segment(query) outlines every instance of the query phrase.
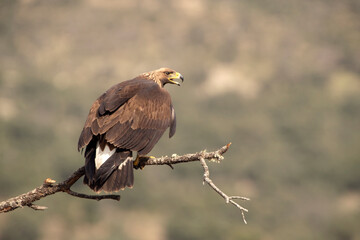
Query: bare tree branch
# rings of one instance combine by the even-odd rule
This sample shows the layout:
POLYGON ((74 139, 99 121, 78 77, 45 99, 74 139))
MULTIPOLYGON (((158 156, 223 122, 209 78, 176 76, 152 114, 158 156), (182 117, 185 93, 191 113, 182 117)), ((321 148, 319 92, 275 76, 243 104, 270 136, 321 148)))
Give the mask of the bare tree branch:
MULTIPOLYGON (((45 210, 47 207, 35 205, 32 203, 34 202, 58 192, 64 192, 75 197, 90 199, 95 200, 111 199, 119 201, 120 199, 120 195, 111 194, 109 195, 89 195, 75 192, 70 189, 76 181, 77 182, 85 173, 85 169, 84 166, 77 170, 68 178, 61 183, 55 184, 56 181, 49 178, 45 180, 42 185, 28 192, 1 202, 0 203, 0 213, 8 212, 26 206, 36 210, 45 210)), ((229 196, 222 192, 212 181, 209 177, 209 170, 205 160, 219 162, 224 159, 223 154, 228 150, 230 143, 215 151, 211 152, 203 151, 196 153, 179 156, 174 154, 170 157, 167 156, 158 158, 150 158, 144 165, 169 165, 171 168, 173 163, 174 164, 196 161, 200 161, 200 162, 204 169, 204 182, 208 183, 210 187, 214 189, 217 193, 225 199, 226 203, 231 203, 241 210, 243 220, 246 224, 244 213, 249 211, 234 201, 234 199, 249 200, 249 198, 237 196, 229 196)))
POLYGON ((204 169, 204 180, 203 185, 205 182, 209 184, 211 188, 212 188, 221 196, 225 199, 226 203, 230 203, 234 205, 241 210, 242 217, 245 224, 247 224, 247 223, 244 212, 248 212, 248 210, 240 205, 234 201, 233 200, 233 199, 250 200, 249 198, 238 196, 229 196, 227 195, 218 188, 212 181, 209 176, 210 175, 209 170, 204 158, 202 157, 200 157, 200 162, 204 169))
POLYGON ((85 172, 84 167, 81 167, 72 174, 69 178, 62 182, 54 185, 55 181, 49 178, 45 180, 42 185, 28 192, 15 197, 9 199, 0 203, 0 213, 12 211, 18 208, 26 206, 30 207, 35 210, 42 210, 46 209, 46 207, 34 205, 33 202, 50 195, 54 194, 58 192, 65 192, 73 196, 84 198, 97 200, 108 199, 120 200, 120 195, 89 195, 77 193, 73 192, 70 188, 77 180, 83 176, 85 172))

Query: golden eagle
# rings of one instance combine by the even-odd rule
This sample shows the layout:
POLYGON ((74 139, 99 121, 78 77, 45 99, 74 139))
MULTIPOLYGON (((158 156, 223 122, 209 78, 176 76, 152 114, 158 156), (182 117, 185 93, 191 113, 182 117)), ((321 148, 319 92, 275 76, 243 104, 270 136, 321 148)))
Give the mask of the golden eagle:
POLYGON ((85 172, 84 183, 88 185, 91 189, 97 192, 103 190, 107 192, 119 191, 127 187, 132 187, 134 182, 133 167, 138 168, 143 166, 139 160, 149 159, 145 155, 150 152, 168 127, 170 127, 169 134, 169 138, 174 135, 176 128, 176 118, 174 109, 172 105, 170 94, 165 90, 164 85, 168 83, 180 85, 179 80, 183 81, 184 79, 180 73, 168 68, 161 68, 157 70, 141 74, 133 79, 116 84, 99 97, 93 104, 90 110, 83 129, 79 137, 78 146, 79 151, 85 149, 85 172), (132 151, 138 152, 137 159, 133 162, 132 151))

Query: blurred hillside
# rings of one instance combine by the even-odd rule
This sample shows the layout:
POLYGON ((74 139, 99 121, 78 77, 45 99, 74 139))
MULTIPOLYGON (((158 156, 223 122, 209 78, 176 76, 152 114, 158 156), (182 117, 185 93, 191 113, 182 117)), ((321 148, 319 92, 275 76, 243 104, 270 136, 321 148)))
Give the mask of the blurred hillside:
MULTIPOLYGON (((232 145, 222 164, 210 164, 211 178, 227 193, 250 197, 251 201, 243 204, 251 211, 247 214, 248 225, 243 225, 240 212, 228 205, 210 188, 202 185, 202 167, 197 163, 177 165, 173 171, 168 167, 147 167, 141 171, 136 171, 134 189, 122 191, 121 202, 104 201, 98 202, 83 200, 60 194, 41 200, 38 204, 50 207, 44 212, 23 209, 0 216, 0 240, 21 239, 127 239, 131 240, 240 239, 360 239, 360 4, 358 0, 328 1, 262 0, 191 0, 106 1, 86 0, 79 1, 59 0, 0 0, 0 201, 37 187, 47 176, 61 181, 84 163, 83 157, 76 150, 78 137, 92 102, 113 84, 132 78, 141 73, 164 66, 170 67, 184 74, 185 82, 181 87, 169 86, 178 120, 177 133, 170 141, 165 134, 151 154, 156 156, 194 152, 204 149, 213 150, 231 141, 232 145)), ((79 183, 76 190, 91 193, 86 187, 79 183)))

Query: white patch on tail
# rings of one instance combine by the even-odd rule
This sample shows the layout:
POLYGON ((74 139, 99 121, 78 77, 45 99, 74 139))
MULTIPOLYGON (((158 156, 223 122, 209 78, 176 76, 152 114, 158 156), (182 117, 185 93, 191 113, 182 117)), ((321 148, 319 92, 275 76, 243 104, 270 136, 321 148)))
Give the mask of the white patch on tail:
POLYGON ((115 153, 116 149, 115 147, 113 150, 112 149, 111 151, 108 145, 105 145, 105 146, 104 150, 101 150, 101 149, 98 142, 97 141, 96 154, 95 159, 95 163, 96 169, 99 169, 102 164, 111 156, 115 153))
POLYGON ((121 170, 124 165, 127 165, 125 164, 129 161, 132 161, 134 159, 131 157, 127 157, 126 160, 119 165, 118 169, 121 170))

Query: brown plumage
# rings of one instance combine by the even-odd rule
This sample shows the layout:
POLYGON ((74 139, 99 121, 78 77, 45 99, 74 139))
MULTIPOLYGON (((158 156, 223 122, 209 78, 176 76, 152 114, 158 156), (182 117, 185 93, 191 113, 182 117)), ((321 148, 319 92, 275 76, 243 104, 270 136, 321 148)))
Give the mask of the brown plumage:
POLYGON ((95 191, 99 191, 103 190, 108 192, 117 191, 124 188, 133 186, 133 171, 132 152, 134 151, 141 155, 149 153, 168 127, 170 127, 169 138, 174 135, 176 128, 176 121, 175 112, 171 102, 170 94, 164 89, 164 85, 168 83, 180 85, 176 80, 183 80, 181 74, 169 68, 162 68, 157 70, 142 74, 135 78, 115 85, 109 89, 94 102, 90 110, 86 121, 78 142, 78 150, 85 148, 85 172, 84 183, 95 191))

